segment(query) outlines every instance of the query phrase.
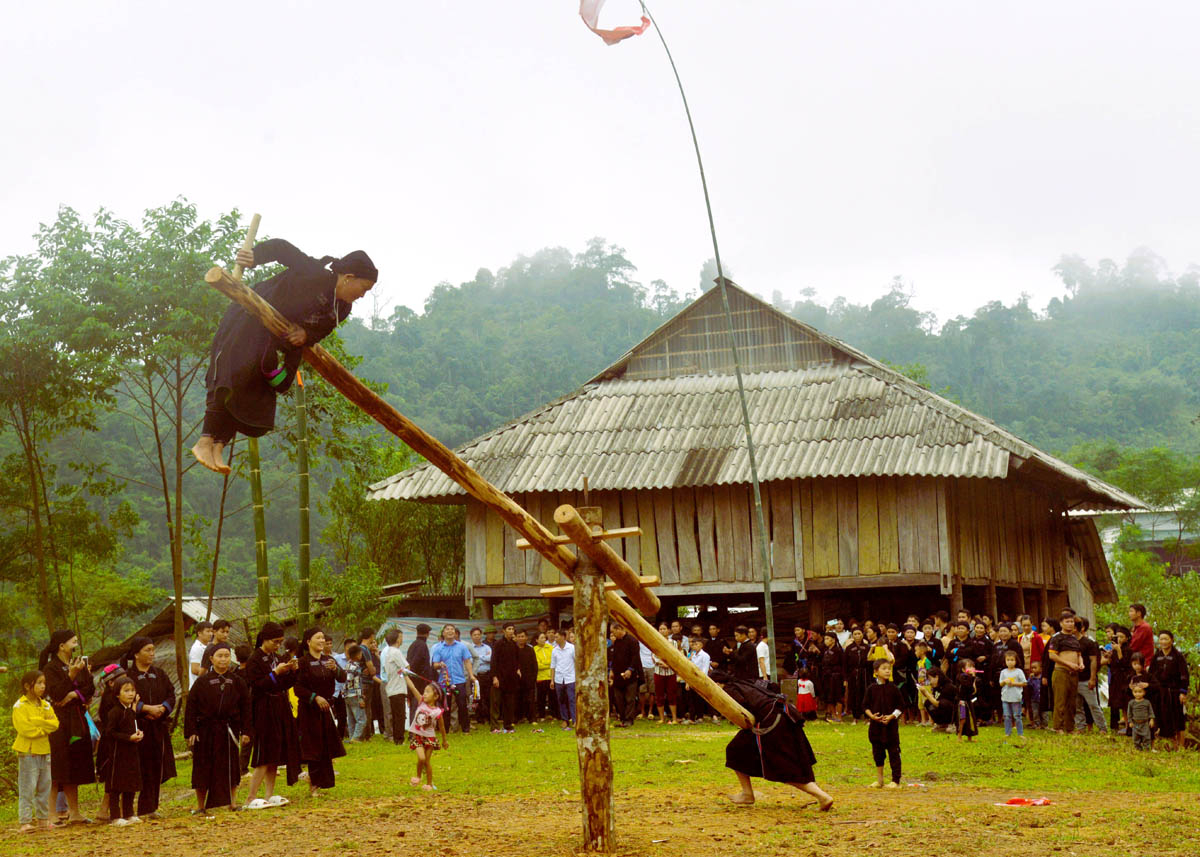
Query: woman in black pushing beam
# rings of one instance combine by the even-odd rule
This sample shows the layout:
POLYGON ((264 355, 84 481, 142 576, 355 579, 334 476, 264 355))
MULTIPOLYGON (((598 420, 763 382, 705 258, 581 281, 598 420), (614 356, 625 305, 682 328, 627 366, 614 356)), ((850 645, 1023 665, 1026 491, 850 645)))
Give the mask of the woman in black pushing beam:
POLYGON ((301 361, 303 347, 316 344, 348 317, 353 303, 373 287, 379 274, 367 253, 357 250, 341 258, 311 258, 283 239, 270 239, 257 244, 253 251, 239 250, 235 261, 246 269, 277 261, 288 270, 253 287, 255 291, 296 326, 284 340, 276 337, 239 304, 227 308, 214 337, 206 380, 207 397, 202 436, 191 451, 198 461, 209 469, 222 474, 231 472, 222 453, 238 431, 249 437, 260 437, 274 427, 276 397, 289 388, 301 361))

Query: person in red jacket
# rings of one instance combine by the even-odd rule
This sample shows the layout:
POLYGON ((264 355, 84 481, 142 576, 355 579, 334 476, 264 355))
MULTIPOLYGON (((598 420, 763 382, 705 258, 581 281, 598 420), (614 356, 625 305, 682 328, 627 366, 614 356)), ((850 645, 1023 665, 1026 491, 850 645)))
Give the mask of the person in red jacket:
POLYGON ((1130 652, 1140 652, 1147 666, 1155 653, 1155 641, 1152 626, 1145 621, 1146 609, 1142 603, 1134 603, 1128 607, 1132 632, 1129 647, 1130 652))

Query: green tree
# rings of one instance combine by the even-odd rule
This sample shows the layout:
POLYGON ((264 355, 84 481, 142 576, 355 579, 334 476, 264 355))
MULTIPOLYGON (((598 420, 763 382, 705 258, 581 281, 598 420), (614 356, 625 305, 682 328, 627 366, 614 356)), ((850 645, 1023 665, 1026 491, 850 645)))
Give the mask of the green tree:
POLYGON ((67 433, 94 428, 97 411, 111 401, 114 367, 104 346, 103 327, 95 322, 87 308, 98 298, 93 285, 103 266, 79 240, 81 222, 72 210, 63 209, 56 223, 41 228, 37 234, 38 250, 30 256, 9 258, 0 263, 0 428, 17 444, 21 466, 10 458, 5 473, 7 479, 20 472, 23 490, 11 493, 25 495, 16 510, 29 522, 32 533, 25 542, 31 555, 38 602, 47 630, 52 630, 67 617, 61 569, 62 552, 56 542, 52 501, 54 468, 47 456, 54 441, 67 433))
POLYGON ((104 277, 98 284, 98 314, 108 328, 110 342, 121 363, 119 406, 130 436, 143 456, 138 471, 150 475, 142 484, 157 493, 170 555, 171 578, 175 604, 176 663, 180 676, 187 672, 182 603, 184 584, 184 548, 190 512, 185 501, 185 475, 193 465, 188 448, 203 416, 203 376, 213 331, 226 307, 226 298, 203 285, 203 274, 218 260, 231 259, 242 231, 235 211, 210 222, 199 219, 195 206, 179 200, 145 212, 140 224, 125 223, 102 211, 90 230, 80 224, 76 227, 94 257, 105 260, 104 277))

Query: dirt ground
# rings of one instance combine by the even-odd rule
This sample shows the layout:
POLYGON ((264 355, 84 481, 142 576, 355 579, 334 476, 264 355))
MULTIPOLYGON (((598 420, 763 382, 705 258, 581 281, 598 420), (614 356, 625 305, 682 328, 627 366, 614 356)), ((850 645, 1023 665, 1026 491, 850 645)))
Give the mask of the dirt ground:
MULTIPOLYGON (((859 787, 835 792, 836 806, 830 814, 818 814, 806 795, 766 783, 754 808, 734 807, 719 796, 679 784, 670 788, 620 791, 616 797, 618 854, 658 857, 715 857, 745 853, 837 857, 860 857, 867 848, 898 857, 927 853, 977 855, 984 849, 1003 849, 1002 853, 1093 855, 1127 850, 1152 851, 1159 857, 1193 857, 1200 852, 1200 795, 1068 794, 1044 793, 1055 805, 1041 808, 994 807, 1015 792, 943 786, 879 792, 859 787)), ((446 794, 407 793, 391 799, 316 802, 298 801, 283 809, 220 814, 213 820, 198 820, 182 815, 124 830, 102 825, 23 835, 7 830, 0 839, 0 854, 144 857, 193 854, 262 857, 314 854, 367 855, 575 855, 580 828, 577 794, 490 798, 446 794)))

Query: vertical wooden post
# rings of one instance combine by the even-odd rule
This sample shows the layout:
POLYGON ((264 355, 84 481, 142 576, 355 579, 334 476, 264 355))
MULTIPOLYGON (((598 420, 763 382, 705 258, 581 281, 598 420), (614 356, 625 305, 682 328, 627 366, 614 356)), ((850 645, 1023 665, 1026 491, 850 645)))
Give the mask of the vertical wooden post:
POLYGON ((809 609, 809 622, 810 630, 814 630, 819 634, 823 634, 825 627, 825 612, 824 597, 822 593, 816 592, 810 592, 808 597, 809 609))
POLYGON ((1039 589, 1039 615, 1035 620, 1035 626, 1039 625, 1040 621, 1050 616, 1049 595, 1048 588, 1044 585, 1039 589))
MULTIPOLYGON (((583 850, 606 852, 612 851, 614 833, 612 781, 613 775, 608 730, 609 700, 607 678, 607 612, 605 594, 606 574, 581 550, 575 570, 574 599, 574 620, 576 631, 576 732, 581 784, 583 837, 583 850)), ((585 522, 595 530, 602 526, 602 510, 598 507, 581 507, 579 511, 585 522)))
POLYGON ((952 620, 956 618, 957 612, 963 609, 963 590, 961 577, 955 573, 953 580, 950 596, 950 612, 952 620))
POLYGON ((482 598, 482 619, 489 621, 493 621, 494 617, 494 606, 495 600, 490 598, 482 598))
POLYGON ((995 619, 998 615, 998 603, 996 586, 994 577, 989 577, 985 597, 985 612, 995 619))
POLYGON ((1025 592, 1024 587, 1019 584, 1016 588, 1016 604, 1017 616, 1022 615, 1028 612, 1026 605, 1025 592))

